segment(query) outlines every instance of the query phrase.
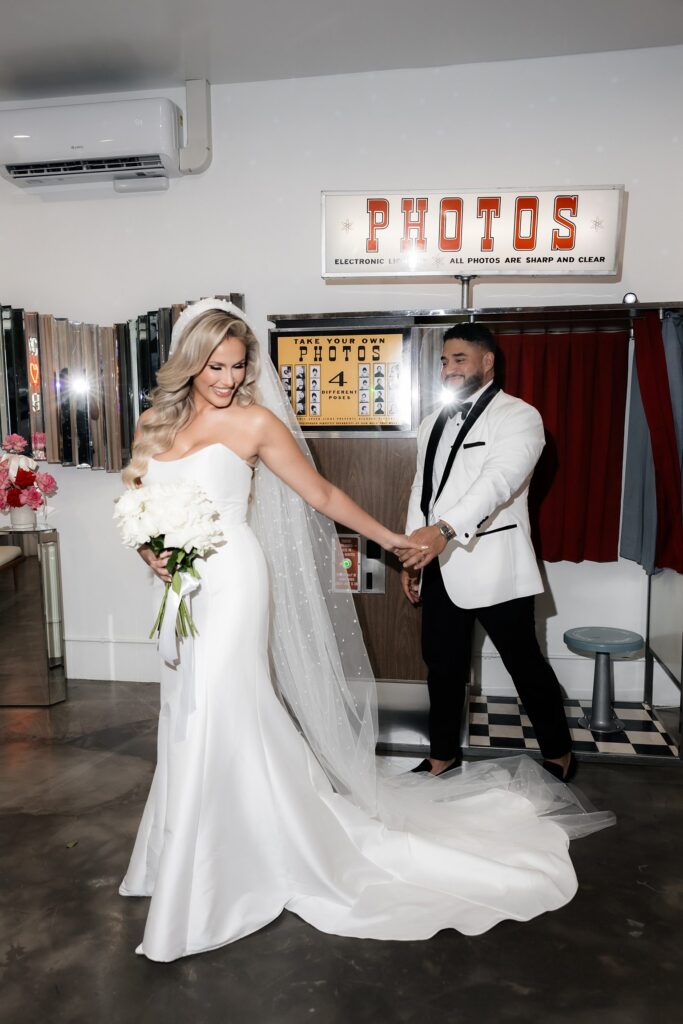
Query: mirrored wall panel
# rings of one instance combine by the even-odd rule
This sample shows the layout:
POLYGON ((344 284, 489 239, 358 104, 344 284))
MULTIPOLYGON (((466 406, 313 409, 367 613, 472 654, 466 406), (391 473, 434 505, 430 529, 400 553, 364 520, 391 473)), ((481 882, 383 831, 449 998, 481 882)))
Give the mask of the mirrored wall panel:
MULTIPOLYGON (((16 432, 30 441, 33 450, 48 461, 68 466, 118 472, 129 459, 135 426, 140 413, 149 406, 158 370, 168 357, 173 324, 187 303, 182 303, 144 313, 129 321, 110 326, 86 324, 0 305, 0 429, 3 435, 16 432)), ((222 296, 244 309, 244 296, 238 292, 222 296)))

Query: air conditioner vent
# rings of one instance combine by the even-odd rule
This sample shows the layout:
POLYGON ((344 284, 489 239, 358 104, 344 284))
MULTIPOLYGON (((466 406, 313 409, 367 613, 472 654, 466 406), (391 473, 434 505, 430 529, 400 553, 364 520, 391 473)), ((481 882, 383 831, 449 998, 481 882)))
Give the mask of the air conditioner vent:
POLYGON ((23 180, 36 181, 61 177, 75 179, 82 175, 103 174, 111 175, 123 172, 135 176, 146 176, 151 172, 166 173, 163 162, 159 155, 139 156, 57 161, 11 164, 6 165, 7 175, 16 181, 23 180))

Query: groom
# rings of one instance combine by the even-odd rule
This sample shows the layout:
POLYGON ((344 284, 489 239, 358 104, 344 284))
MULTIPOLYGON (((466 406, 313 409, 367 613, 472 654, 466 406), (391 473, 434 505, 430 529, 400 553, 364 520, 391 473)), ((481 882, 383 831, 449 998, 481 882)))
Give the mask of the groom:
POLYGON ((406 530, 426 551, 402 553, 402 587, 409 601, 422 604, 422 654, 428 670, 430 757, 415 769, 437 775, 460 763, 460 722, 470 669, 472 629, 476 618, 483 625, 512 678, 537 737, 547 771, 566 781, 576 771, 559 682, 540 650, 535 631, 533 597, 543 589, 529 530, 527 499, 529 481, 544 444, 543 424, 537 409, 501 391, 493 379, 497 345, 489 329, 477 323, 463 323, 445 332, 441 360, 443 385, 450 398, 445 406, 428 416, 419 427, 417 469, 411 491, 406 530))

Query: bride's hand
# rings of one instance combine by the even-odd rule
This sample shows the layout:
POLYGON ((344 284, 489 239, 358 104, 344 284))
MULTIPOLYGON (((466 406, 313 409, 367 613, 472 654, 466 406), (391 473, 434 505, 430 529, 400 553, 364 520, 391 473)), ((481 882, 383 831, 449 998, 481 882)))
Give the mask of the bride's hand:
POLYGON ((166 569, 166 564, 171 554, 171 551, 164 550, 157 557, 149 546, 146 544, 141 546, 137 549, 138 553, 155 574, 165 583, 171 583, 172 577, 166 569))

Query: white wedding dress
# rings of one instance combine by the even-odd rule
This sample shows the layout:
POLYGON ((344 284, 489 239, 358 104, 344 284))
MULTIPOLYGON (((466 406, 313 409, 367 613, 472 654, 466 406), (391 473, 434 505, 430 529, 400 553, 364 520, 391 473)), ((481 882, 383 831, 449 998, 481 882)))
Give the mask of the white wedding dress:
MULTIPOLYGON (((181 641, 178 667, 163 664, 157 766, 128 869, 120 890, 123 895, 152 897, 140 953, 162 962, 217 947, 260 929, 287 908, 325 933, 380 939, 423 939, 448 926, 469 935, 479 934, 504 919, 525 920, 568 903, 578 888, 565 831, 545 815, 552 801, 553 781, 527 758, 510 759, 507 768, 474 765, 454 774, 456 784, 415 775, 403 780, 406 799, 391 828, 333 791, 329 781, 273 689, 269 670, 268 647, 269 579, 261 547, 246 521, 252 478, 252 468, 224 445, 213 444, 172 462, 150 461, 145 483, 196 480, 218 507, 226 542, 198 565, 202 583, 192 597, 192 614, 199 633, 194 641, 181 641), (433 803, 425 825, 414 827, 409 801, 417 808, 426 787, 449 786, 449 801, 433 803)), ((384 784, 391 804, 392 782, 384 784)))

